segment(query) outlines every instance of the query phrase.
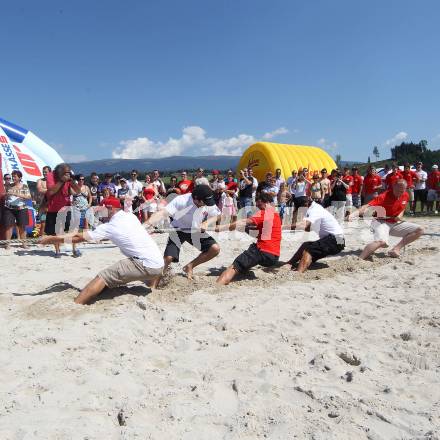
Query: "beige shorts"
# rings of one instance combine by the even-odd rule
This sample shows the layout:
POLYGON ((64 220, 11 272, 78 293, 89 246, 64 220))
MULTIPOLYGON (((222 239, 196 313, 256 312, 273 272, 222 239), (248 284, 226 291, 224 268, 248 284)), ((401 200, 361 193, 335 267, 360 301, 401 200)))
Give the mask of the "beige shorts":
POLYGON ((162 274, 164 268, 148 268, 144 266, 141 260, 134 258, 128 258, 119 261, 98 273, 98 274, 104 281, 107 287, 111 288, 123 285, 133 281, 143 281, 150 280, 162 274))
POLYGON ((405 221, 397 223, 390 223, 383 221, 373 220, 371 226, 373 231, 374 237, 374 241, 383 241, 388 244, 389 236, 400 237, 404 237, 409 234, 416 231, 416 230, 421 229, 419 225, 405 221))

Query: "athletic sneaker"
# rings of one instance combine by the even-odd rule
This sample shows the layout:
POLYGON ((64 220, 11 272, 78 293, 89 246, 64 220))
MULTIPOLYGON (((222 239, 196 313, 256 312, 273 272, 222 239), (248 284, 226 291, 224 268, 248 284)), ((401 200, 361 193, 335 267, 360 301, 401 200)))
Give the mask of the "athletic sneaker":
POLYGON ((76 250, 73 251, 72 256, 75 258, 80 257, 82 255, 80 251, 76 249, 76 250))

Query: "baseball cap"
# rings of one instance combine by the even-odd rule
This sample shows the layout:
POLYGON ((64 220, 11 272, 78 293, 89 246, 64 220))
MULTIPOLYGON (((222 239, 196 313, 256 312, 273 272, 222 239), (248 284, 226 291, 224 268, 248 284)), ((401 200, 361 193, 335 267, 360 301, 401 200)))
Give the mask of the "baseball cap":
POLYGON ((102 200, 101 203, 102 206, 114 208, 121 209, 121 204, 120 200, 115 197, 107 197, 102 200))
POLYGON ((438 165, 434 164, 432 167, 432 169, 438 169, 438 165))
POLYGON ((206 185, 197 185, 192 192, 192 197, 204 202, 204 204, 208 206, 212 206, 215 205, 214 194, 210 187, 206 185))
POLYGON ((216 169, 212 171, 212 174, 215 175, 219 175, 219 170, 216 170, 216 169))

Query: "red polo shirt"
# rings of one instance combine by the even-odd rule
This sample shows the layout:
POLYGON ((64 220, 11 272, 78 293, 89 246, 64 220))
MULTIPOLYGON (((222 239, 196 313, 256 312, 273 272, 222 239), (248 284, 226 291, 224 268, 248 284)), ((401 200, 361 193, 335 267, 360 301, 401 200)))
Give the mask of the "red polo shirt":
POLYGON ((417 175, 414 171, 410 170, 404 170, 402 173, 402 177, 407 183, 407 187, 410 188, 414 188, 414 180, 417 179, 417 175))
POLYGON ((376 174, 374 175, 366 175, 364 179, 364 184, 363 189, 365 194, 367 195, 372 194, 378 191, 377 187, 382 185, 382 181, 380 176, 376 174))
POLYGON ((359 194, 361 190, 361 186, 362 186, 364 180, 362 176, 358 174, 352 176, 353 178, 352 194, 359 194))
MULTIPOLYGON (((409 201, 409 196, 407 192, 403 193, 399 198, 396 198, 394 194, 392 188, 384 192, 374 199, 367 204, 370 206, 379 206, 384 208, 385 212, 385 216, 387 217, 386 222, 393 223, 397 221, 395 218, 388 218, 391 217, 397 217, 405 210, 407 205, 409 201)), ((383 213, 377 217, 383 217, 383 213)))

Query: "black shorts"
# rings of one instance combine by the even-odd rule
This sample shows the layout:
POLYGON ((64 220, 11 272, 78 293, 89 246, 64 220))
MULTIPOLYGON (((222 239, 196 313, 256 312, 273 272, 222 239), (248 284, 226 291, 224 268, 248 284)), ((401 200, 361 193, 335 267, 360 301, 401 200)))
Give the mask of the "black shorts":
POLYGON ((233 265, 234 269, 238 272, 245 272, 256 265, 260 265, 266 267, 270 267, 276 264, 280 257, 260 250, 255 244, 251 244, 248 249, 241 254, 234 260, 233 265))
POLYGON ((335 255, 341 252, 345 247, 345 241, 340 239, 337 240, 334 235, 331 234, 316 241, 312 241, 304 242, 300 247, 292 258, 293 261, 299 261, 301 258, 304 251, 307 251, 312 257, 313 262, 326 257, 330 255, 335 255))
POLYGON ((28 210, 27 208, 23 209, 12 209, 5 207, 3 209, 2 224, 6 227, 16 226, 21 227, 25 227, 29 224, 28 210))
POLYGON ((46 216, 45 227, 45 231, 44 231, 46 235, 58 235, 63 233, 61 232, 69 232, 71 219, 71 211, 69 210, 66 212, 47 212, 46 216), (57 230, 56 227, 57 217, 59 214, 60 218, 64 218, 60 216, 65 216, 64 229, 62 226, 64 225, 59 225, 60 229, 61 230, 57 230))
POLYGON ((417 202, 419 201, 423 203, 426 203, 427 199, 427 190, 425 189, 421 189, 417 190, 414 190, 414 201, 417 202))
POLYGON ((307 197, 305 196, 301 196, 299 197, 295 197, 294 202, 295 209, 298 209, 302 207, 305 207, 307 203, 307 197))
POLYGON ((213 245, 217 244, 214 238, 209 235, 205 233, 190 233, 179 231, 171 232, 164 253, 164 257, 172 257, 174 262, 179 262, 180 249, 183 243, 187 242, 198 249, 203 253, 207 252, 213 245))

